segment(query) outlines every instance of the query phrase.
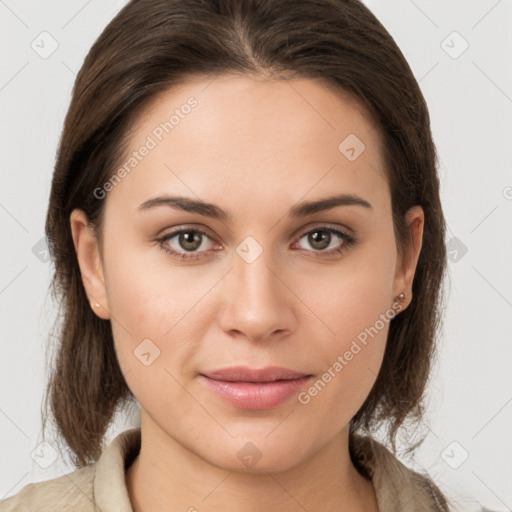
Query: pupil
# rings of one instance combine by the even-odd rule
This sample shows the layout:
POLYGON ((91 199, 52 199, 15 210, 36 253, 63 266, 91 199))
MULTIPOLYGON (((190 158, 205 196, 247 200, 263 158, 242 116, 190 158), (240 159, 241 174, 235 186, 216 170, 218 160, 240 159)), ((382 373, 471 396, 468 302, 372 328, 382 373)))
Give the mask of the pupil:
POLYGON ((329 237, 330 235, 324 231, 319 230, 311 234, 310 237, 312 240, 312 245, 315 246, 319 243, 320 244, 320 248, 324 248, 328 246, 329 244, 329 237), (323 240, 324 243, 322 243, 322 238, 323 240), (324 242, 327 241, 327 244, 324 242))
POLYGON ((188 232, 181 234, 181 238, 180 242, 184 242, 183 248, 193 249, 197 249, 199 246, 201 244, 196 242, 200 242, 200 238, 199 233, 190 231, 192 232, 188 232))

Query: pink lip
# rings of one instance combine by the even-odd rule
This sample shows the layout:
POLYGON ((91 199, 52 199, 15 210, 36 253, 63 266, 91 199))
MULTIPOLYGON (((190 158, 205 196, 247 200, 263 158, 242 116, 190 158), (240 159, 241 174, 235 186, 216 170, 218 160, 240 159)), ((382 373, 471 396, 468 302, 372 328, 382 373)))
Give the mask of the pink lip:
POLYGON ((228 402, 239 408, 256 410, 274 408, 298 392, 303 385, 310 379, 311 375, 280 367, 268 367, 260 369, 254 369, 247 367, 233 367, 204 373, 200 375, 211 390, 228 402))

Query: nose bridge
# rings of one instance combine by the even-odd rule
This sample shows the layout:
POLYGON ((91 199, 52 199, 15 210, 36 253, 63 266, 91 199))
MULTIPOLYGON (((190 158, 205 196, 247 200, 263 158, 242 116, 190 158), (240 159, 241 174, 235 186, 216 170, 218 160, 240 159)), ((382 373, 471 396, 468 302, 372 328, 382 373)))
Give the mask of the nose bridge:
POLYGON ((234 257, 233 270, 229 273, 226 299, 228 303, 222 319, 224 329, 238 331, 253 339, 263 338, 278 330, 287 330, 292 327, 293 319, 293 313, 286 288, 279 278, 277 271, 272 269, 273 265, 272 250, 265 250, 253 237, 247 237, 236 249, 234 257))
POLYGON ((236 295, 241 299, 241 304, 248 308, 254 309, 255 313, 259 310, 261 313, 265 309, 269 309, 278 302, 282 290, 279 290, 280 285, 275 275, 271 270, 272 264, 272 255, 270 249, 265 250, 254 241, 250 240, 246 240, 238 246, 234 266, 234 272, 232 277, 235 282, 236 295))

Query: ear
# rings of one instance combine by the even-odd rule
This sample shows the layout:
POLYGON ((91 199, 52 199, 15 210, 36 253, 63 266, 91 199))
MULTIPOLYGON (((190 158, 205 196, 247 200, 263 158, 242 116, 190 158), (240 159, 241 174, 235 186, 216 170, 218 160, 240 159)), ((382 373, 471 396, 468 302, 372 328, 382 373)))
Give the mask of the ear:
POLYGON ((409 233, 409 238, 406 242, 403 256, 398 258, 397 263, 394 282, 394 297, 403 292, 406 297, 401 302, 404 310, 412 299, 412 285, 422 245, 424 222, 424 212, 420 205, 416 205, 409 209, 406 214, 406 222, 409 233))
POLYGON ((89 224, 87 217, 84 211, 79 209, 74 209, 70 216, 70 222, 73 241, 80 269, 83 284, 92 309, 98 317, 106 320, 110 318, 101 257, 97 238, 89 224))

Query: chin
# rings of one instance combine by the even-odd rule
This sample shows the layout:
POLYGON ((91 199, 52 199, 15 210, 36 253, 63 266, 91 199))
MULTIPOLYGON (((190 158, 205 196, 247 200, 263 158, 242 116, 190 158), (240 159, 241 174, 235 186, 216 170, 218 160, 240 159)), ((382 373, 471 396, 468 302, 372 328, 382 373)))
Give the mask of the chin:
POLYGON ((264 437, 268 434, 263 434, 259 437, 254 436, 252 442, 248 436, 242 439, 233 438, 227 443, 216 444, 215 452, 211 452, 210 448, 205 446, 206 450, 196 453, 207 462, 226 471, 250 474, 262 474, 283 472, 301 463, 307 456, 307 447, 302 444, 301 451, 297 450, 297 443, 290 438, 286 446, 281 442, 277 445, 264 437))

